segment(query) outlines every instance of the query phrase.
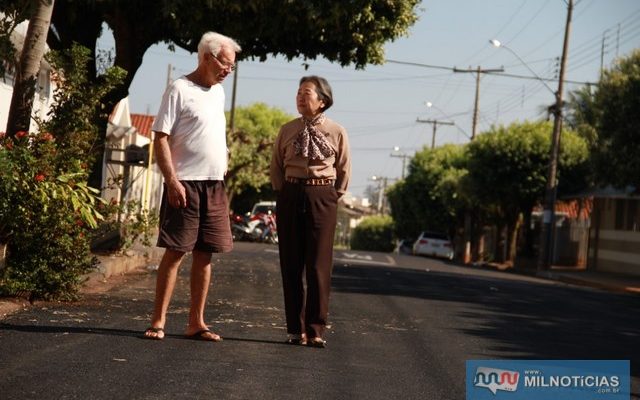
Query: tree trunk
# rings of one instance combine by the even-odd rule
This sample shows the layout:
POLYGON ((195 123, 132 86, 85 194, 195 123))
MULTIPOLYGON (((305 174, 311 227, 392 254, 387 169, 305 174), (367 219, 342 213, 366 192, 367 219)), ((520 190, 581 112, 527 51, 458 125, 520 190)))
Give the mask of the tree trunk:
POLYGON ((523 216, 524 238, 524 245, 522 250, 521 255, 528 258, 534 258, 534 242, 535 238, 534 231, 531 227, 532 221, 532 217, 533 207, 527 207, 523 209, 523 216))
POLYGON ((6 259, 6 252, 7 244, 2 241, 0 241, 0 271, 5 267, 6 259))
POLYGON ((19 131, 29 131, 31 115, 41 61, 44 54, 46 41, 54 5, 54 0, 31 0, 33 4, 33 11, 29 24, 16 74, 7 124, 7 131, 8 135, 14 135, 19 131))
POLYGON ((517 214, 519 215, 511 221, 508 225, 508 231, 507 235, 508 239, 508 244, 507 259, 506 261, 514 265, 517 252, 517 246, 520 229, 523 220, 521 214, 517 214))
POLYGON ((496 238, 494 246, 494 260, 499 263, 504 262, 504 251, 505 243, 504 236, 505 224, 501 221, 496 223, 496 238))

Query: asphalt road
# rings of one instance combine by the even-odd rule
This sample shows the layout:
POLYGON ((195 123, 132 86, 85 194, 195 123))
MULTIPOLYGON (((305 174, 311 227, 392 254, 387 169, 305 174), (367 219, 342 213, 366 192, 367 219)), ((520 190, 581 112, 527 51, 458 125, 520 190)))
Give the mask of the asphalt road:
POLYGON ((234 252, 216 258, 206 320, 225 338, 222 343, 198 342, 182 338, 188 310, 188 267, 182 269, 170 311, 165 341, 142 340, 140 334, 148 324, 154 291, 155 274, 151 269, 128 275, 107 292, 88 294, 78 303, 43 303, 0 320, 0 399, 465 399, 465 361, 469 359, 631 359, 632 398, 640 398, 640 297, 614 294, 508 273, 461 267, 434 259, 376 253, 336 251, 328 344, 326 350, 284 345, 285 332, 277 247, 259 244, 237 243, 234 252))

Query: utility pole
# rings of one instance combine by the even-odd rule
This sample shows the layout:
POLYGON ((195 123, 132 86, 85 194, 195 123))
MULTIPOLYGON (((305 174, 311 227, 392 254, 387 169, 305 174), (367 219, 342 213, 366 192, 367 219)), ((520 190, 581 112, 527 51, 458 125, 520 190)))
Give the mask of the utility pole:
POLYGON ((437 120, 427 119, 429 120, 422 120, 418 118, 416 121, 420 123, 428 123, 432 124, 433 127, 432 134, 431 149, 434 149, 435 145, 435 141, 437 125, 455 125, 454 122, 437 120))
POLYGON ((545 201, 541 233, 540 250, 538 265, 538 271, 547 270, 551 267, 554 257, 555 204, 556 203, 557 187, 556 177, 563 115, 562 111, 563 105, 562 99, 566 64, 568 53, 568 44, 570 33, 574 0, 568 0, 568 7, 559 78, 554 111, 554 122, 547 181, 545 189, 545 201))
POLYGON ((168 64, 167 75, 166 84, 165 88, 169 87, 172 81, 171 72, 172 74, 173 66, 170 64, 168 64))
POLYGON ((231 103, 230 116, 230 120, 229 129, 231 134, 233 134, 235 129, 235 110, 236 98, 237 84, 238 70, 239 62, 238 62, 235 69, 233 79, 232 98, 231 103))
POLYGON ((471 140, 475 139, 476 133, 478 116, 479 104, 479 90, 480 78, 481 74, 486 73, 500 72, 504 72, 504 69, 502 67, 498 69, 483 69, 479 66, 475 69, 470 69, 462 70, 454 67, 453 71, 459 73, 476 73, 476 87, 475 96, 473 117, 472 128, 471 140))
POLYGON ((378 214, 383 214, 385 206, 384 194, 386 190, 388 182, 389 177, 379 176, 373 176, 369 179, 378 182, 378 189, 377 210, 378 214))
POLYGON ((605 50, 606 38, 608 30, 606 30, 603 32, 601 48, 600 61, 600 78, 601 80, 603 75, 604 69, 604 58, 605 50))
MULTIPOLYGON (((477 125, 479 105, 479 100, 480 78, 482 73, 500 72, 504 72, 504 68, 486 69, 482 69, 479 65, 475 70, 470 68, 466 70, 462 70, 454 67, 454 72, 463 73, 476 73, 476 87, 474 105, 471 140, 472 142, 475 138, 477 129, 477 125)), ((473 224, 471 210, 467 209, 465 213, 464 230, 464 248, 463 261, 465 264, 469 264, 472 258, 471 253, 471 228, 473 224)))
POLYGON ((394 153, 390 154, 391 157, 402 158, 402 166, 401 179, 404 179, 405 177, 406 158, 410 158, 410 156, 405 154, 392 154, 394 153))

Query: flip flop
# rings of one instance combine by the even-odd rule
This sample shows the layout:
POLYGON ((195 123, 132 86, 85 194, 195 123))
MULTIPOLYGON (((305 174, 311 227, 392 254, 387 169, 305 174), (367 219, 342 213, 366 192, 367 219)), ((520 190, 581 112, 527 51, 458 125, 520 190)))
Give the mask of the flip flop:
POLYGON ((319 337, 316 337, 308 339, 307 344, 308 347, 321 348, 325 348, 326 346, 326 341, 319 337))
POLYGON ((162 328, 148 327, 143 334, 143 338, 151 340, 163 340, 164 338, 164 329, 162 328), (155 333, 155 336, 151 336, 147 335, 149 333, 155 333), (159 336, 160 333, 163 333, 162 337, 159 336))
POLYGON ((218 342, 223 341, 222 337, 214 333, 208 329, 203 329, 193 334, 187 335, 185 335, 185 338, 193 340, 206 341, 218 342), (207 334, 211 334, 212 336, 207 335, 207 334))

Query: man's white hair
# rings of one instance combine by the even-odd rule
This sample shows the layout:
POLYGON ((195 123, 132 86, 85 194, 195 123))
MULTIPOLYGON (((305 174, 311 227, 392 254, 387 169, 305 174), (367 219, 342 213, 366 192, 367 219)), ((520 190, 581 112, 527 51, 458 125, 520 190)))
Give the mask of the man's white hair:
POLYGON ((224 35, 214 32, 206 32, 202 37, 198 45, 198 59, 201 63, 206 53, 211 53, 215 56, 217 56, 223 46, 229 46, 233 51, 237 53, 241 51, 240 45, 233 39, 224 35))

